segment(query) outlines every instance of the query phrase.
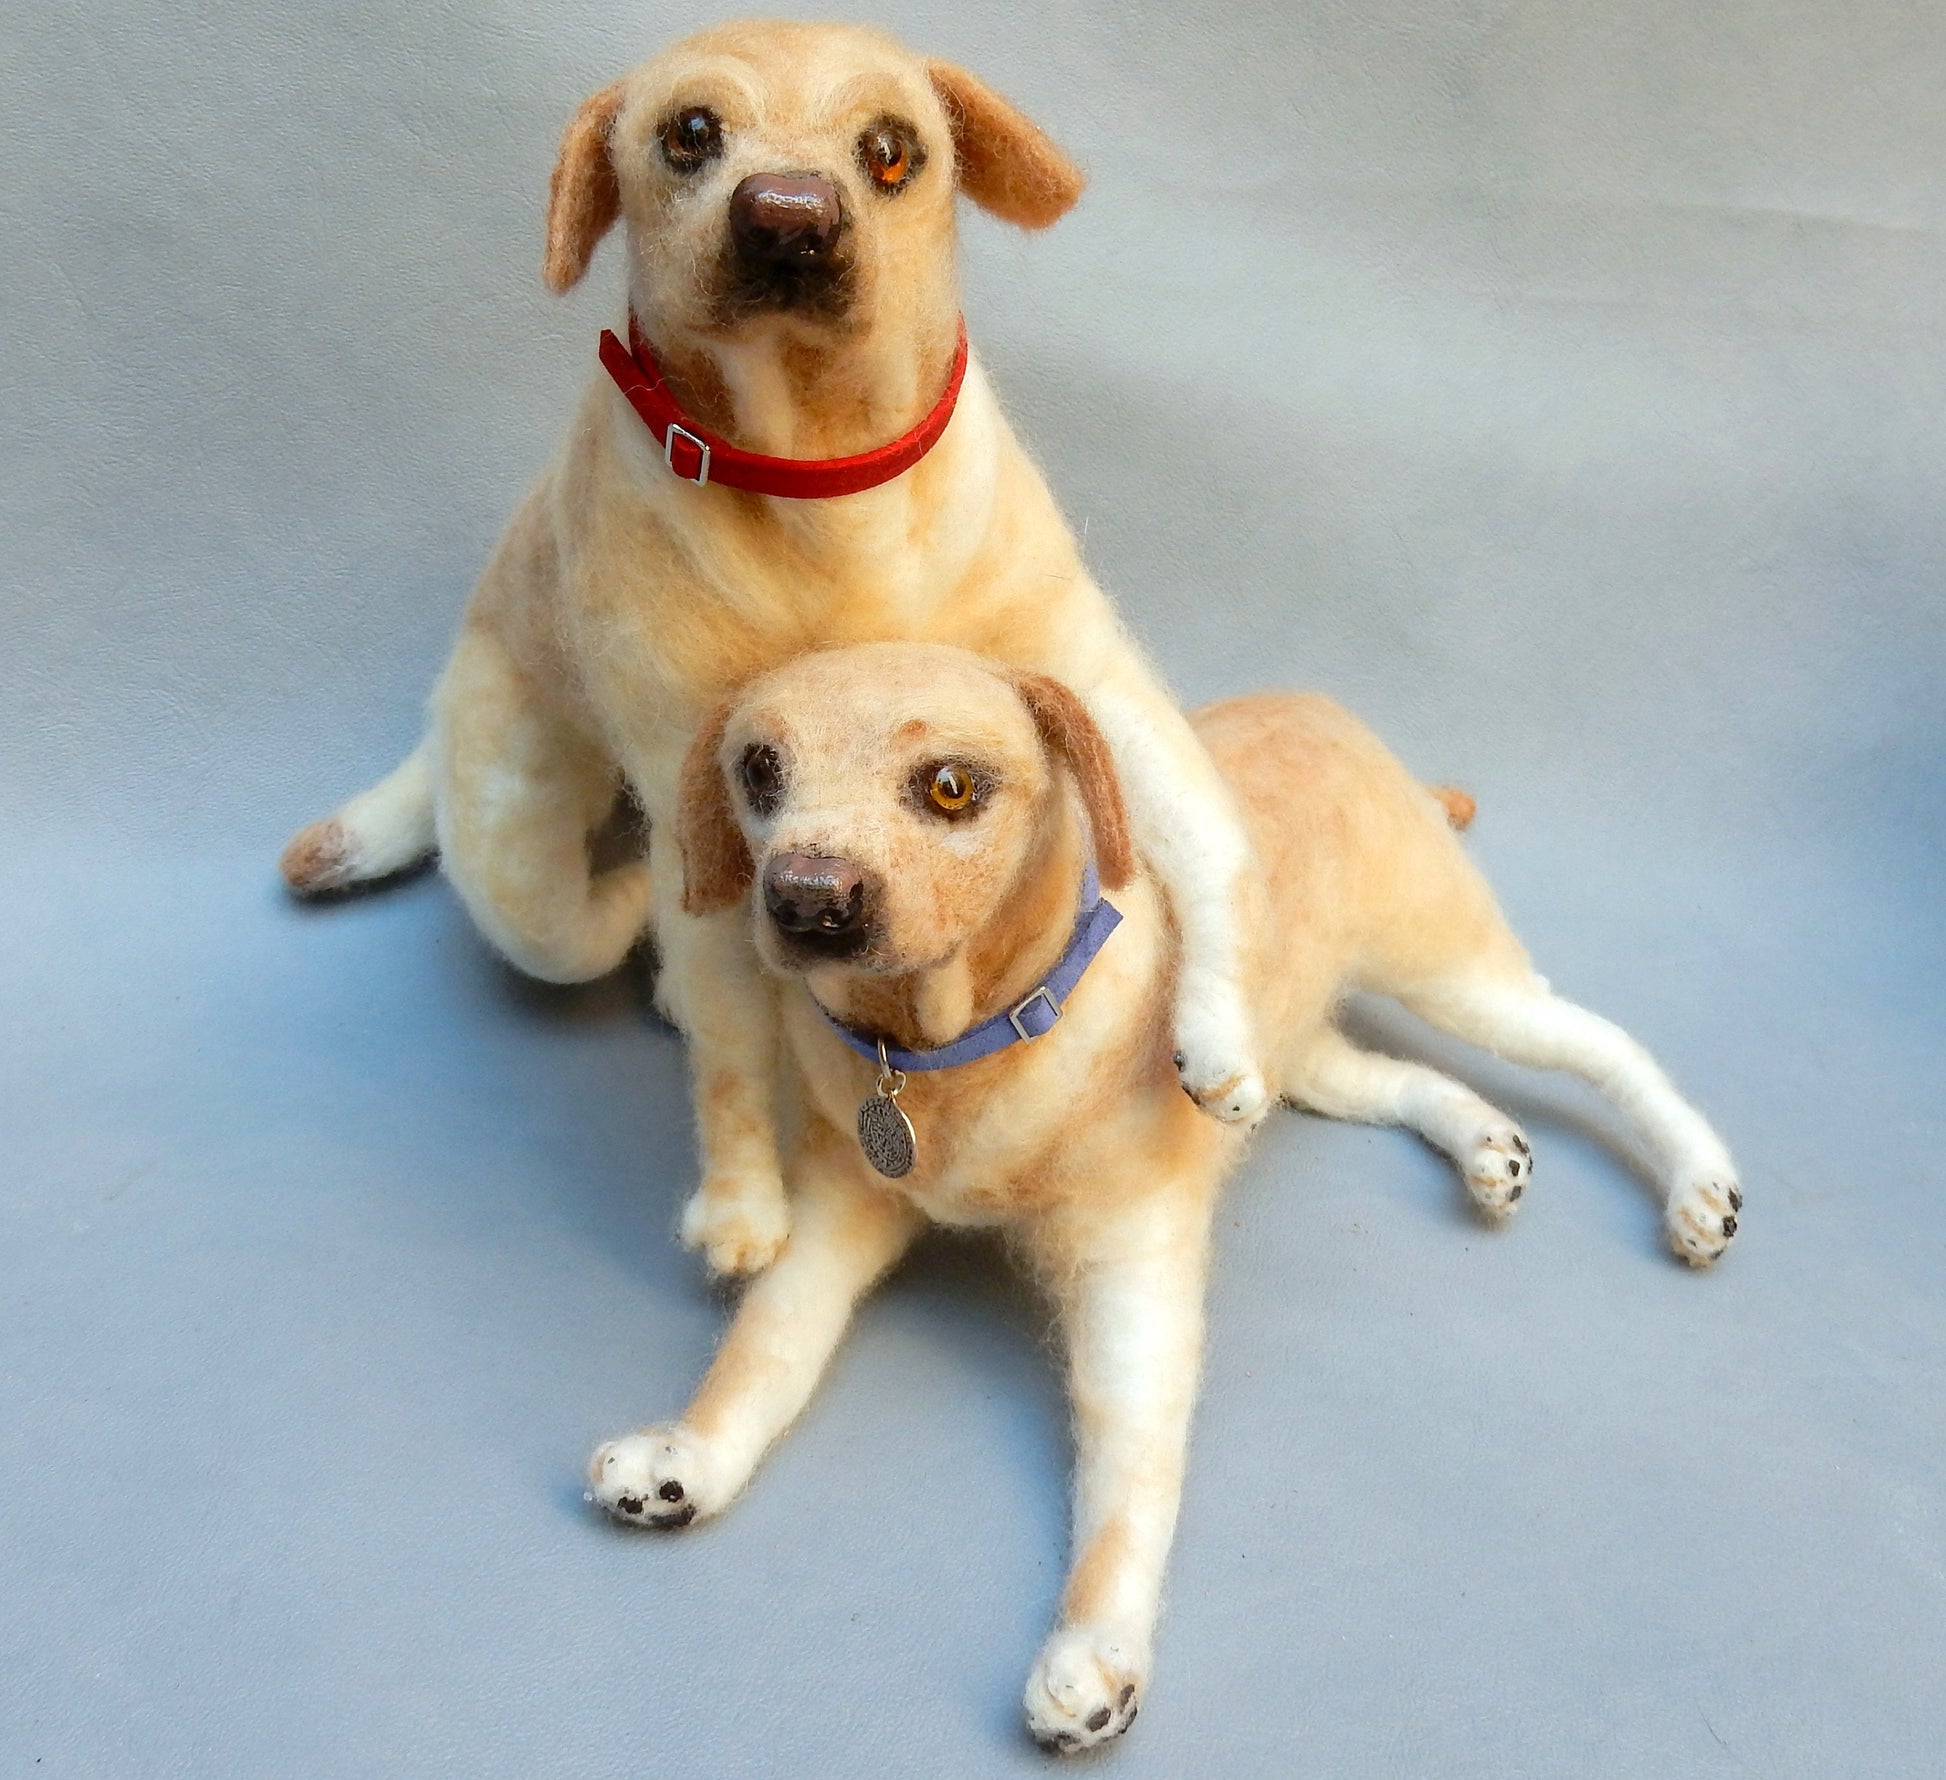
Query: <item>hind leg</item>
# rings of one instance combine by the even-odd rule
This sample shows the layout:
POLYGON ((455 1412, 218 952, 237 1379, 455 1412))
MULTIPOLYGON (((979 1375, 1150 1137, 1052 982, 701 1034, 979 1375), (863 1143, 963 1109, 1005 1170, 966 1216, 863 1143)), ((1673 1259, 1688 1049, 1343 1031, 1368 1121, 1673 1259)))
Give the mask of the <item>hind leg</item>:
POLYGON ((285 847, 279 866, 288 886, 299 895, 317 895, 388 877, 424 860, 435 848, 432 786, 428 746, 423 742, 391 774, 328 817, 308 825, 285 847))
POLYGON ((1426 1066, 1363 1050, 1330 1025, 1321 1025, 1305 1037, 1287 1062, 1283 1087, 1287 1097, 1313 1111, 1342 1120, 1408 1126, 1455 1161, 1477 1208, 1492 1220, 1512 1215, 1532 1174, 1531 1150, 1518 1126, 1462 1084, 1426 1066))
POLYGON ((464 632, 435 695, 431 760, 438 841, 445 869, 482 932, 515 966, 553 983, 586 981, 620 964, 648 920, 651 902, 648 866, 635 860, 591 877, 588 840, 613 807, 620 775, 605 753, 545 702, 491 632, 472 626, 464 632))
POLYGON ((1665 1198, 1665 1233, 1674 1253, 1695 1267, 1707 1266, 1721 1255, 1736 1232, 1743 1199, 1728 1149, 1703 1117, 1679 1093, 1646 1049, 1614 1024, 1552 993, 1543 979, 1529 972, 1473 971, 1414 988, 1399 998, 1428 1021, 1518 1064, 1569 1071, 1592 1083, 1620 1109, 1645 1145, 1665 1198))

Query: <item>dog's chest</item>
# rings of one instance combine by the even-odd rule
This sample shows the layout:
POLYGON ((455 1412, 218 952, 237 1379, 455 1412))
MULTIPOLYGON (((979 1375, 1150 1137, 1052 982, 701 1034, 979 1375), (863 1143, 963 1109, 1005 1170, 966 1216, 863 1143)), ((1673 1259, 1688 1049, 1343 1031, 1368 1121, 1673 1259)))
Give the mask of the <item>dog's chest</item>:
MULTIPOLYGON (((975 1097, 958 1084, 912 1077, 896 1101, 912 1132, 912 1164, 909 1172, 886 1182, 932 1221, 949 1227, 989 1227, 1018 1219, 1045 1177, 1040 1165, 1048 1148, 1044 1122, 1027 1106, 1010 1116, 1005 1093, 975 1097)), ((827 1115, 842 1129, 858 1128, 861 1152, 869 1161, 871 1144, 866 1131, 877 1095, 870 1089, 854 1103, 848 1088, 828 1095, 827 1115)))
POLYGON ((747 527, 725 540, 693 527, 679 537, 619 525, 581 554, 562 625, 582 683, 608 730, 638 746, 684 742, 698 718, 726 694, 805 651, 873 641, 944 638, 955 628, 950 613, 951 582, 936 553, 907 538, 891 538, 875 551, 868 540, 837 539, 815 550, 785 538, 767 540, 747 527))
POLYGON ((913 1171, 893 1185, 928 1219, 945 1227, 966 1228, 994 1227, 1017 1221, 1033 1197, 1033 1172, 1029 1163, 1004 1141, 970 1154, 966 1143, 956 1143, 949 1158, 927 1160, 923 1119, 915 1119, 915 1139, 920 1155, 913 1171))
MULTIPOLYGON (((562 578, 553 624, 595 723, 634 772, 664 753, 679 754, 700 718, 726 694, 803 652, 885 640, 956 644, 1022 667, 1053 669, 1062 638, 1088 633, 1100 623, 1099 598, 1080 574, 1065 530, 1037 479, 1013 496, 1034 510, 996 533, 990 476, 930 460, 918 474, 839 502, 792 502, 660 482, 668 474, 658 458, 639 462, 639 440, 602 428, 588 466, 589 496, 564 512, 562 578)), ((988 429, 975 429, 982 443, 973 455, 994 449, 988 429)))
MULTIPOLYGON (((895 1101, 912 1130, 912 1166, 894 1180, 871 1175, 935 1223, 964 1228, 999 1226, 1028 1219, 1050 1199, 1103 1172, 1112 1173, 1127 1066, 1112 1007, 1095 1006, 1056 1042, 1043 1039, 1031 1056, 1017 1046, 974 1063, 908 1076, 895 1101)), ((860 1130, 860 1113, 876 1096, 876 1069, 838 1041, 805 999, 799 1007, 786 1003, 787 1030, 805 1087, 816 1110, 869 1172, 870 1134, 860 1130)))

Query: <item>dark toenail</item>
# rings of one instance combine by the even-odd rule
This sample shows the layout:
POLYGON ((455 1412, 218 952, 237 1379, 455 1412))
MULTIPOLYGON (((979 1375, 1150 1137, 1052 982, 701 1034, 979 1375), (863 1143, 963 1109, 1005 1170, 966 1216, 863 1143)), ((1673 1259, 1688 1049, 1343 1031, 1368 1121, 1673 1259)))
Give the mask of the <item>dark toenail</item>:
POLYGON ((1510 1200, 1516 1201, 1520 1199, 1524 1191, 1524 1185, 1516 1184, 1510 1191, 1509 1196, 1510 1200))
POLYGON ((1738 1219, 1734 1216, 1726 1216, 1722 1221, 1722 1232, 1726 1238, 1735 1236, 1738 1226, 1738 1219))
POLYGON ((1110 1709, 1104 1706, 1097 1709, 1086 1721, 1087 1727, 1090 1731, 1098 1732, 1107 1726, 1111 1716, 1110 1709))
POLYGON ((1507 1171, 1510 1177, 1518 1178, 1521 1166, 1520 1162, 1516 1159, 1510 1158, 1507 1164, 1507 1171))
POLYGON ((681 1500, 685 1492, 683 1487, 678 1481, 671 1479, 660 1485, 657 1493, 662 1500, 672 1502, 681 1500))
POLYGON ((1524 1155, 1530 1153, 1530 1146, 1523 1136, 1516 1133, 1512 1138, 1513 1146, 1524 1155))
POLYGON ((1185 1067, 1187 1059, 1184 1051, 1178 1050, 1173 1053, 1173 1065, 1179 1072, 1185 1067))
POLYGON ((1129 1705, 1135 1691, 1132 1683, 1124 1686, 1119 1696, 1118 1705, 1125 1707, 1129 1705))
POLYGON ((1124 1732, 1134 1722, 1139 1713, 1139 1704, 1130 1706, 1123 1727, 1124 1732))
POLYGON ((1728 1196, 1733 1211, 1740 1211, 1743 1202, 1741 1192, 1735 1189, 1731 1189, 1728 1196))
POLYGON ((653 1516, 652 1525, 662 1529, 675 1529, 685 1527, 697 1517, 697 1506, 693 1503, 686 1503, 683 1507, 669 1514, 653 1516))
POLYGON ((618 1499, 616 1506, 622 1512, 629 1515, 636 1515, 642 1512, 644 1504, 641 1498, 632 1496, 625 1496, 618 1499))

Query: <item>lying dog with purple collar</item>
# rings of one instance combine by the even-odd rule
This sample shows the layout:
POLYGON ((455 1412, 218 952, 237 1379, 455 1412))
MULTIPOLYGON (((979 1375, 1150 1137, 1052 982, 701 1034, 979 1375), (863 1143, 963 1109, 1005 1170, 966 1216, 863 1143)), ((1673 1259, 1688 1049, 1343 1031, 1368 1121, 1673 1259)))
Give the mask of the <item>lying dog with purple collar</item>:
MULTIPOLYGON (((1246 1137, 1199 1114, 1178 1085, 1169 1015, 1179 944, 1167 905, 1134 851, 1108 747, 1068 688, 943 646, 883 644, 808 655, 759 679, 715 712, 688 755, 677 800, 687 900, 699 912, 749 903, 764 965, 798 984, 782 998, 796 1093, 790 1166, 793 1229, 780 1260, 749 1287, 703 1384, 681 1419, 606 1444, 591 1461, 593 1497, 619 1521, 672 1528, 722 1511, 807 1401, 858 1300, 927 1223, 1001 1228, 1058 1305, 1066 1334, 1078 1449, 1072 1565, 1060 1617, 1027 1683, 1027 1725, 1045 1747, 1074 1752, 1126 1731, 1145 1688, 1198 1368, 1205 1273, 1214 1200, 1246 1137)), ((1348 991, 1375 990, 1510 1060, 1582 1074, 1616 1101, 1654 1161, 1671 1247, 1692 1266, 1713 1263, 1735 1234, 1741 1200, 1728 1150, 1640 1046, 1608 1022, 1550 993, 1451 832, 1471 809, 1461 793, 1428 791, 1350 716, 1322 697, 1268 694, 1209 706, 1192 721, 1244 813, 1258 861, 1247 931, 1257 1039, 1283 1098, 1333 1117, 1409 1125, 1456 1161, 1476 1206, 1494 1221, 1513 1213, 1532 1173, 1529 1144, 1512 1121, 1446 1075, 1353 1046, 1334 1021, 1348 991)))

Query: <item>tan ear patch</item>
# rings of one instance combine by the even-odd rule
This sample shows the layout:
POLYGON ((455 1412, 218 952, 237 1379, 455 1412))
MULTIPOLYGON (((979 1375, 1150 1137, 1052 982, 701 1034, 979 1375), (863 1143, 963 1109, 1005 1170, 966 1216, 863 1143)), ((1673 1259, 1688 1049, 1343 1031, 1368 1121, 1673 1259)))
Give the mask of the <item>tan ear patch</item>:
POLYGON ((728 791, 718 757, 734 700, 725 700, 713 711, 692 740, 679 775, 675 826, 683 865, 683 909, 692 914, 707 914, 731 907, 746 893, 754 877, 753 860, 730 807, 728 791))
POLYGON ((595 93, 582 104, 566 131, 551 179, 543 273, 546 284, 556 294, 563 294, 582 279, 597 245, 620 214, 619 184, 609 153, 609 137, 624 94, 619 81, 595 93))
POLYGON ((1135 862, 1124 798, 1108 745, 1078 696, 1063 683, 1046 675, 1023 673, 1014 677, 1017 689, 1048 751, 1067 765, 1077 784, 1090 819, 1098 874, 1105 889, 1119 889, 1134 876, 1135 862))
POLYGON ((969 72, 945 61, 929 61, 926 70, 948 116, 956 154, 959 190, 988 212, 1021 228, 1038 229, 1052 224, 1073 207, 1085 186, 1085 176, 1039 127, 969 72))

